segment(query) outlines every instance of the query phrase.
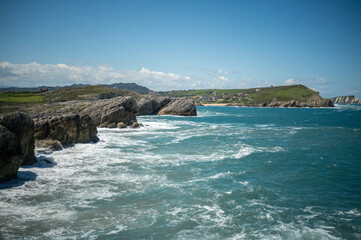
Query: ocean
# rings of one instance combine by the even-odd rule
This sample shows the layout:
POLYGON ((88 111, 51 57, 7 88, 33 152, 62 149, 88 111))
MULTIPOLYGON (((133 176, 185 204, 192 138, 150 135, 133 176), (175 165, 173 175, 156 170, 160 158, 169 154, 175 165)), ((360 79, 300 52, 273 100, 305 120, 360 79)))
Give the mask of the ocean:
POLYGON ((99 142, 95 144, 82 144, 46 155, 37 155, 39 162, 35 166, 19 168, 18 179, 0 185, 0 239, 308 239, 361 239, 361 106, 351 105, 337 105, 334 109, 218 107, 214 106, 197 107, 198 117, 162 116, 140 116, 137 120, 145 126, 138 129, 98 129, 99 142))

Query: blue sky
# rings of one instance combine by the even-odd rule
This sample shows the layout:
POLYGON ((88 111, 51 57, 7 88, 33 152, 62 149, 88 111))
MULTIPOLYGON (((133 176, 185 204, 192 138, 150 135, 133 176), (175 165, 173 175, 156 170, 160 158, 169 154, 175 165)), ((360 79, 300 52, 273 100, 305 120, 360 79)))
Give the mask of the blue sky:
POLYGON ((361 97, 361 1, 331 0, 296 1, 290 0, 216 1, 176 0, 162 1, 79 1, 34 1, 0 0, 0 86, 21 86, 62 85, 76 83, 92 83, 135 82, 154 90, 206 88, 242 88, 301 83, 319 91, 323 97, 352 94, 361 97))

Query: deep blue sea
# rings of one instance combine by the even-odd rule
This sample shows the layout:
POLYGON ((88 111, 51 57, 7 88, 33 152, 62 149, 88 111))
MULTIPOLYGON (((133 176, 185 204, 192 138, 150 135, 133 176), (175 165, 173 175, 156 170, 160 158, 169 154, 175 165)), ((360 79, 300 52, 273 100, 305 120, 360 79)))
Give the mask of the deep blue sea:
POLYGON ((361 239, 361 106, 351 105, 338 105, 335 109, 216 107, 198 107, 198 117, 156 116, 142 116, 137 119, 146 126, 139 129, 98 129, 99 142, 95 144, 82 144, 46 155, 38 155, 39 164, 19 170, 19 179, 0 185, 0 239, 308 239, 361 239))

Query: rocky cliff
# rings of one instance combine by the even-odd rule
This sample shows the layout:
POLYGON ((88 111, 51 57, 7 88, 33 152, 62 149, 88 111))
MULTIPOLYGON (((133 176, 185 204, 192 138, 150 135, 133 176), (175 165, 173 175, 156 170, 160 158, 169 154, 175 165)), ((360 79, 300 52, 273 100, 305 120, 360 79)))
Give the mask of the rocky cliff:
POLYGON ((0 119, 0 182, 8 181, 17 176, 18 169, 21 165, 25 165, 32 164, 36 162, 34 155, 34 123, 32 119, 27 115, 23 113, 18 112, 6 115, 0 119))
POLYGON ((109 99, 90 101, 87 100, 83 101, 75 101, 59 102, 48 104, 43 104, 31 107, 31 109, 25 109, 30 112, 34 112, 33 117, 35 119, 45 119, 51 117, 60 117, 66 115, 73 115, 75 114, 80 116, 87 115, 91 117, 97 127, 117 126, 118 123, 123 123, 125 127, 131 125, 136 122, 137 103, 134 97, 129 96, 123 97, 120 96, 109 99))
POLYGON ((96 126, 92 119, 87 115, 80 116, 78 115, 66 115, 68 116, 54 117, 50 117, 46 119, 35 119, 35 131, 34 136, 36 140, 40 140, 49 139, 56 140, 60 141, 63 146, 70 146, 76 143, 83 143, 94 142, 98 141, 97 134, 96 126))
POLYGON ((334 107, 333 103, 328 99, 319 99, 321 100, 302 102, 292 100, 294 101, 283 102, 277 101, 266 103, 260 106, 267 107, 285 107, 289 108, 304 107, 314 108, 325 107, 334 107))
POLYGON ((135 98, 131 97, 115 97, 115 98, 103 100, 96 101, 91 104, 84 109, 81 113, 89 115, 93 120, 96 126, 101 127, 117 126, 117 124, 122 122, 127 126, 129 126, 136 122, 137 122, 136 115, 138 107, 135 98))
POLYGON ((335 97, 331 98, 331 101, 336 104, 361 104, 361 99, 359 99, 353 96, 337 96, 339 97, 335 97))
POLYGON ((166 106, 171 100, 170 98, 166 97, 154 97, 151 96, 143 98, 138 102, 138 110, 137 115, 152 115, 157 114, 160 110, 162 108, 166 106))
POLYGON ((311 108, 330 107, 334 107, 334 105, 330 99, 325 99, 317 95, 315 95, 311 97, 306 101, 298 101, 294 100, 286 101, 279 101, 275 100, 258 104, 251 103, 249 104, 235 103, 237 104, 228 104, 228 106, 243 106, 264 107, 284 107, 289 108, 306 107, 311 108))
POLYGON ((191 99, 175 99, 170 102, 163 108, 158 112, 158 115, 171 115, 190 116, 195 116, 197 115, 196 106, 193 100, 191 99))
POLYGON ((34 155, 34 123, 30 116, 26 114, 20 112, 11 113, 6 115, 0 119, 0 124, 7 128, 10 132, 14 133, 20 144, 23 155, 23 160, 22 165, 30 165, 36 162, 34 155))
POLYGON ((20 144, 15 135, 9 131, 6 127, 0 125, 0 183, 10 180, 16 177, 18 170, 22 163, 23 159, 23 155, 20 144))

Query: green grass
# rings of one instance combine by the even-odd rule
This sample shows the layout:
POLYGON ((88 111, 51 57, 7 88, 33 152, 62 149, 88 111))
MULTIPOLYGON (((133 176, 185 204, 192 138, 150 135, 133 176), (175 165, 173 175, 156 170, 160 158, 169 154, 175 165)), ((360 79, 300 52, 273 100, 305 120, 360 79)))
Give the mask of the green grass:
POLYGON ((40 95, 39 93, 33 92, 6 92, 0 94, 0 102, 9 103, 40 103, 44 101, 44 96, 40 95))
POLYGON ((72 88, 62 89, 56 89, 56 90, 43 93, 33 92, 8 92, 0 93, 0 106, 6 106, 19 104, 34 103, 46 103, 67 101, 74 100, 91 100, 98 99, 102 96, 105 95, 109 97, 122 96, 132 96, 137 99, 141 98, 142 95, 132 91, 127 90, 115 89, 107 87, 99 86, 87 86, 85 87, 72 88))
POLYGON ((87 86, 85 87, 72 88, 62 89, 58 89, 44 93, 45 101, 48 102, 64 101, 77 100, 89 100, 98 99, 101 95, 105 94, 113 96, 132 96, 138 99, 142 96, 135 92, 127 90, 108 88, 110 87, 96 86, 87 86))
POLYGON ((229 103, 233 102, 254 103, 256 104, 273 101, 273 100, 280 101, 288 101, 292 100, 301 101, 307 101, 309 97, 319 94, 303 85, 292 85, 290 86, 281 86, 275 87, 259 88, 261 90, 257 93, 256 88, 246 89, 212 89, 194 90, 174 91, 164 92, 164 94, 176 97, 187 97, 202 96, 206 97, 215 96, 219 99, 222 99, 224 95, 230 95, 237 96, 237 99, 224 100, 220 100, 217 102, 229 103), (248 93, 250 96, 239 98, 239 93, 248 93))

